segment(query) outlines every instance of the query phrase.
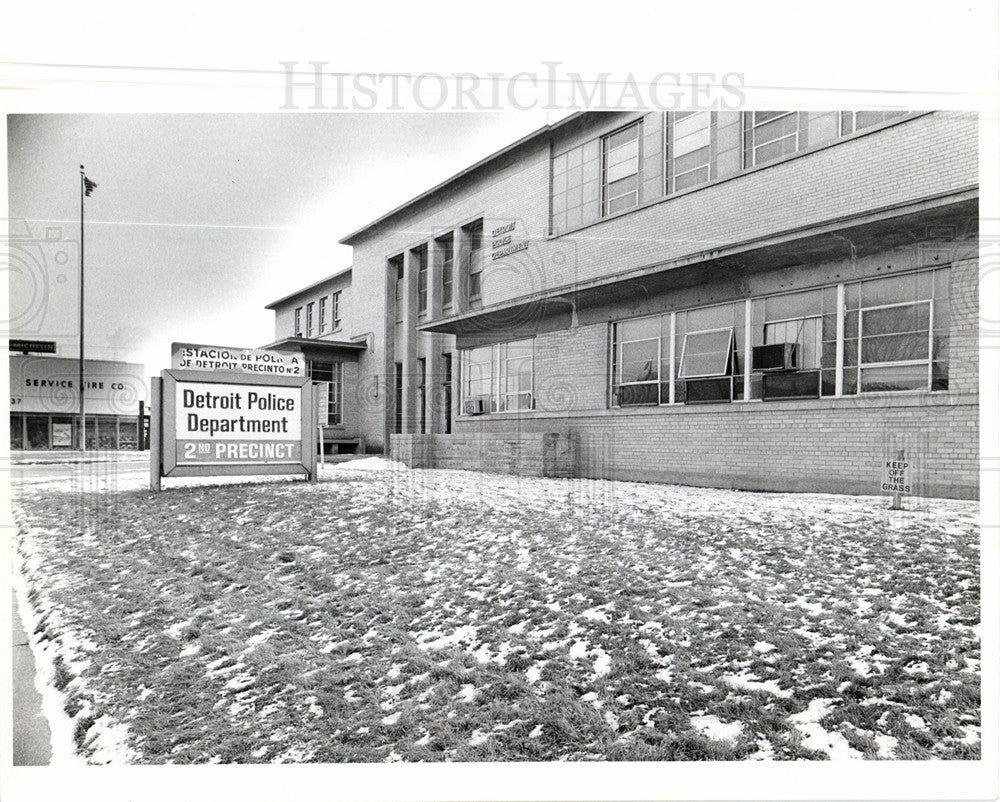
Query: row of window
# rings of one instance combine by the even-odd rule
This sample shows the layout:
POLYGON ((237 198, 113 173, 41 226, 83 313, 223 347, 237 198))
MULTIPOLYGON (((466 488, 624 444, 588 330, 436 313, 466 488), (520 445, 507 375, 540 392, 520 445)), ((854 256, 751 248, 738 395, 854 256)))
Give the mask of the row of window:
POLYGON ((316 301, 307 303, 304 307, 297 307, 294 311, 294 326, 295 336, 310 338, 317 334, 321 335, 328 330, 337 332, 341 327, 341 291, 337 291, 327 296, 323 296, 316 301))
MULTIPOLYGON (((417 272, 417 311, 420 316, 427 316, 429 299, 430 247, 435 247, 441 268, 439 289, 442 312, 450 312, 454 308, 456 279, 455 231, 448 233, 410 250, 411 262, 417 272)), ((467 298, 473 303, 480 301, 482 292, 483 250, 483 220, 478 220, 461 228, 464 245, 460 250, 458 261, 458 280, 464 281, 467 298)), ((395 296, 396 322, 402 322, 406 288, 404 254, 399 254, 387 260, 395 276, 395 296)))
MULTIPOLYGON (((853 395, 858 393, 948 389, 949 347, 949 269, 942 268, 737 301, 612 323, 610 403, 612 407, 853 395)), ((470 414, 533 408, 533 340, 523 340, 465 350, 461 353, 462 413, 470 414)))
POLYGON ((791 112, 787 111, 719 112, 667 112, 653 120, 660 131, 647 133, 648 116, 552 158, 551 233, 557 234, 634 207, 647 200, 667 195, 736 173, 909 114, 902 111, 859 111, 791 112))

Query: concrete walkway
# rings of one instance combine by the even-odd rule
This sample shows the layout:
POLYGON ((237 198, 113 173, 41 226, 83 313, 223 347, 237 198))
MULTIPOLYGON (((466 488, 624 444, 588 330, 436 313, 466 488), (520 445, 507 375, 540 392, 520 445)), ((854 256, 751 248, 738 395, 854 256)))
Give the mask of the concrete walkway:
POLYGON ((16 597, 12 594, 13 626, 12 630, 13 740, 13 766, 30 766, 49 765, 52 757, 50 728, 42 712, 41 697, 35 686, 35 663, 28 639, 19 615, 16 597))

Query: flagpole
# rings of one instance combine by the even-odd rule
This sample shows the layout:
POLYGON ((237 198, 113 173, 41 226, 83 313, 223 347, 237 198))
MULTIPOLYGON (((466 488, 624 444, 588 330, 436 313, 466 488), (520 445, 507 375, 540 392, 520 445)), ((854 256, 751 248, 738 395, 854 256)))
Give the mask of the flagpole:
POLYGON ((79 394, 80 440, 80 451, 86 451, 86 436, 84 398, 85 391, 84 380, 84 207, 85 185, 84 165, 80 165, 80 298, 79 321, 79 394))

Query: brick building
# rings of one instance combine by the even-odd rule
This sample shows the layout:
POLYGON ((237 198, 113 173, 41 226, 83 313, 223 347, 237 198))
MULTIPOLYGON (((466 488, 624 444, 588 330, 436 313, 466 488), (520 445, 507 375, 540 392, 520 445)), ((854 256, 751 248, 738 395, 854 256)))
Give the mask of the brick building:
POLYGON ((883 462, 904 451, 920 496, 978 496, 978 130, 975 115, 949 112, 705 112, 582 112, 525 137, 344 238, 354 251, 352 268, 274 303, 278 345, 311 348, 322 378, 338 386, 342 438, 417 465, 644 480, 750 489, 878 493, 883 462))

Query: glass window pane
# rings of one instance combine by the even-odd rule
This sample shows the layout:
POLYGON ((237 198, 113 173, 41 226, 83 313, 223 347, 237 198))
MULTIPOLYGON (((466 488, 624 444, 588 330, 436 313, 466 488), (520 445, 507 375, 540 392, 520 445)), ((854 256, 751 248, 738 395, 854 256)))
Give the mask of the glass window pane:
POLYGON ((929 294, 923 297, 918 296, 918 284, 914 274, 909 275, 893 276, 880 279, 863 281, 861 285, 861 305, 865 307, 929 299, 929 294))
POLYGON ((927 334, 896 334, 871 336, 865 335, 862 341, 862 365, 867 364, 916 360, 926 360, 929 356, 929 344, 927 334))
POLYGON ((926 365, 914 365, 910 366, 901 366, 870 368, 862 368, 861 377, 861 388, 863 392, 897 391, 926 389, 928 385, 928 370, 926 365))
POLYGON ((679 191, 708 181, 710 177, 709 174, 709 167, 707 166, 674 177, 674 190, 679 191))
POLYGON ((633 174, 629 176, 613 183, 608 186, 607 195, 610 198, 615 198, 626 194, 630 192, 634 192, 637 188, 637 176, 633 174))
POLYGON ((705 146, 709 146, 710 132, 710 117, 708 112, 696 112, 679 119, 675 115, 673 132, 674 148, 675 153, 682 153, 705 146))
POLYGON ((625 145, 608 152, 606 162, 609 167, 613 165, 619 165, 625 163, 636 164, 639 151, 639 145, 638 140, 633 140, 625 145))
POLYGON ((633 140, 637 140, 639 126, 636 124, 624 129, 607 137, 606 141, 608 150, 619 147, 633 140))
POLYGON ((616 389, 615 395, 619 406, 624 406, 655 404, 659 403, 658 384, 640 384, 638 385, 622 385, 616 389))
POLYGON ((683 314, 678 314, 678 321, 686 317, 686 331, 693 332, 730 327, 734 326, 734 305, 729 303, 721 305, 690 310, 683 314))
POLYGON ((798 115, 794 112, 758 112, 755 116, 755 127, 754 132, 755 144, 762 144, 797 132, 798 124, 798 115))
POLYGON ((853 366, 857 365, 857 338, 845 338, 844 345, 844 360, 843 364, 846 366, 853 366))
POLYGON ((609 201, 608 208, 608 214, 614 214, 625 209, 635 206, 638 204, 637 193, 633 191, 629 194, 620 196, 609 201))
POLYGON ((660 335, 660 317, 648 317, 621 322, 618 325, 619 338, 623 341, 630 341, 644 339, 658 338, 660 335))
POLYGON ((638 171, 635 162, 626 163, 608 167, 606 178, 606 182, 613 186, 617 182, 630 176, 634 177, 638 171))
POLYGON ((706 146, 677 156, 674 161, 674 170, 675 174, 684 173, 697 168, 707 165, 709 160, 709 148, 706 146))
POLYGON ((758 111, 753 113, 753 120, 754 124, 762 124, 789 114, 787 111, 758 111))
POLYGON ((944 360, 940 361, 936 360, 932 366, 932 384, 931 389, 935 391, 948 390, 948 362, 944 360))
POLYGON ((913 305, 897 306, 866 310, 863 313, 863 336, 898 333, 911 333, 922 332, 926 336, 929 326, 930 306, 927 302, 913 305))
POLYGON ((731 328, 717 331, 686 334, 680 374, 682 378, 694 377, 726 375, 731 351, 733 330, 731 328))
POLYGON ((656 339, 622 344, 622 362, 620 379, 622 383, 658 380, 659 343, 656 339))
POLYGON ((820 290, 769 297, 765 299, 766 321, 774 321, 809 317, 820 314, 822 310, 822 294, 820 290))

